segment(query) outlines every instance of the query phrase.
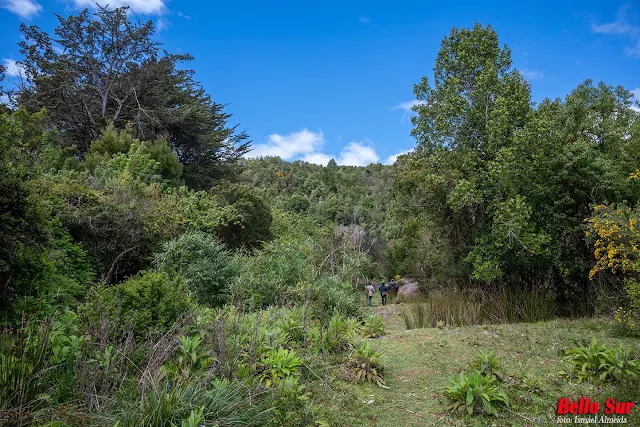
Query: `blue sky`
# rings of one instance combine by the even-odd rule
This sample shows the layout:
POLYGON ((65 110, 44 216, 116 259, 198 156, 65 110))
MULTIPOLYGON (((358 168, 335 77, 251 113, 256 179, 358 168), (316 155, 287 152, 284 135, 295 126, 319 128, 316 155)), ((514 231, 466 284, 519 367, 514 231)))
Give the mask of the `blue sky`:
MULTIPOLYGON (((414 99, 412 89, 423 75, 430 76, 441 40, 453 26, 470 27, 477 21, 495 27, 502 42, 511 47, 514 64, 532 83, 533 101, 564 96, 586 78, 626 87, 640 100, 640 1, 608 2, 589 0, 576 2, 544 1, 537 2, 419 1, 382 2, 378 1, 270 2, 260 1, 110 0, 103 2, 115 6, 127 4, 140 19, 153 19, 159 29, 157 37, 171 53, 191 53, 196 59, 190 66, 196 70, 196 77, 218 103, 228 104, 227 111, 233 113, 232 122, 247 130, 254 142, 254 155, 279 155, 287 160, 302 159, 319 163, 335 158, 338 163, 360 165, 378 161, 385 163, 393 161, 393 156, 413 148, 409 107, 414 99)), ((0 0, 0 58, 14 76, 20 71, 12 62, 20 59, 17 44, 20 38, 18 27, 21 21, 52 31, 55 21, 54 13, 66 15, 94 5, 94 0, 0 0)))

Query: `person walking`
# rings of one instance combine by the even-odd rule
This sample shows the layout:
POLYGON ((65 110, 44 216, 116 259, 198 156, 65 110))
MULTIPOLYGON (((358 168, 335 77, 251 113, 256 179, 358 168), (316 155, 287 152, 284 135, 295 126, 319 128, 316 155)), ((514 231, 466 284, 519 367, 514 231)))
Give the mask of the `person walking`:
POLYGON ((367 306, 372 306, 372 298, 374 294, 375 290, 375 289, 371 283, 369 283, 365 288, 365 295, 367 299, 367 306))
POLYGON ((395 279, 391 279, 390 283, 389 285, 394 296, 394 298, 397 297, 399 289, 399 285, 396 283, 395 279))
POLYGON ((382 305, 386 305, 386 299, 388 292, 389 288, 388 287, 385 283, 386 282, 382 281, 380 287, 379 286, 379 290, 381 297, 382 301, 382 305))

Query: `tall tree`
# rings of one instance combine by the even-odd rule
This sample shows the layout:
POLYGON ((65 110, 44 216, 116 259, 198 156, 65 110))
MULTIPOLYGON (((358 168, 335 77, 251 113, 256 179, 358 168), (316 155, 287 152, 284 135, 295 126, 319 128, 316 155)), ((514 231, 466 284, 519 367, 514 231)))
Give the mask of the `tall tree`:
POLYGON ((530 86, 518 71, 512 69, 511 52, 506 46, 500 47, 497 34, 491 26, 484 27, 477 23, 472 29, 459 29, 454 27, 442 43, 434 68, 434 88, 426 76, 414 88, 415 97, 422 102, 413 108, 419 114, 412 119, 414 126, 412 134, 417 140, 419 149, 431 152, 437 148, 452 150, 462 149, 476 151, 483 158, 490 157, 498 148, 506 143, 512 131, 523 124, 530 109, 530 86))
POLYGON ((189 55, 174 55, 159 51, 160 43, 152 39, 154 30, 151 20, 144 23, 129 20, 126 7, 114 9, 101 8, 92 16, 86 9, 76 16, 58 17, 58 24, 53 37, 35 26, 20 25, 24 38, 20 44, 27 81, 20 91, 19 102, 33 112, 46 107, 53 123, 60 131, 66 145, 76 145, 81 154, 88 151, 92 142, 99 137, 101 129, 111 122, 120 128, 131 122, 137 137, 144 140, 167 139, 185 167, 184 179, 195 187, 209 187, 229 169, 227 165, 234 162, 248 150, 247 135, 227 123, 231 115, 225 112, 223 105, 215 103, 194 78, 194 71, 177 68, 183 63, 194 59, 189 55))

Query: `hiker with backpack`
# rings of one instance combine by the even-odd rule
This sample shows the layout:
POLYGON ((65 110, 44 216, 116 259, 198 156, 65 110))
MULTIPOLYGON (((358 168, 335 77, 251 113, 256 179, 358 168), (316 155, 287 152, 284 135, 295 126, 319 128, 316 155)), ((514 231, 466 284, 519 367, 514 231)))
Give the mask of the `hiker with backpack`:
POLYGON ((391 279, 390 283, 389 285, 394 296, 395 297, 397 297, 399 289, 399 285, 396 283, 395 279, 391 279))
POLYGON ((365 295, 367 299, 367 306, 372 306, 372 298, 374 294, 375 290, 374 286, 370 283, 369 282, 367 286, 365 286, 365 295))
POLYGON ((382 305, 386 305, 386 299, 389 289, 387 285, 386 285, 384 281, 382 281, 380 287, 379 286, 379 290, 381 297, 382 301, 382 305))

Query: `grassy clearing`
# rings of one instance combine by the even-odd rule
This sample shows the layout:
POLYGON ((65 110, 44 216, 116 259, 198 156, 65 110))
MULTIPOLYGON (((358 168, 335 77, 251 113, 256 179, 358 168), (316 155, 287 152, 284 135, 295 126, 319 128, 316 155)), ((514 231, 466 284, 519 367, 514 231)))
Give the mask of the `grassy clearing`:
MULTIPOLYGON (((374 386, 339 385, 344 391, 339 402, 325 402, 333 407, 336 425, 401 426, 454 425, 556 425, 555 408, 560 397, 576 399, 587 396, 603 405, 606 399, 612 397, 619 401, 640 401, 640 390, 632 385, 605 385, 598 387, 585 383, 579 384, 557 375, 565 367, 562 357, 563 350, 594 337, 608 346, 623 345, 634 349, 640 355, 640 340, 631 338, 617 338, 612 336, 607 319, 557 320, 547 322, 494 325, 454 328, 437 328, 405 330, 403 321, 400 317, 401 306, 387 306, 387 335, 373 341, 374 347, 382 353, 382 362, 386 365, 385 375, 390 391, 374 386), (498 417, 456 415, 447 410, 443 390, 451 377, 468 368, 474 357, 481 350, 492 350, 502 362, 507 377, 505 387, 512 400, 511 412, 503 412, 498 417), (532 393, 522 387, 523 377, 533 378, 540 391, 532 393)), ((628 425, 640 425, 640 414, 636 406, 628 418, 628 425)))

